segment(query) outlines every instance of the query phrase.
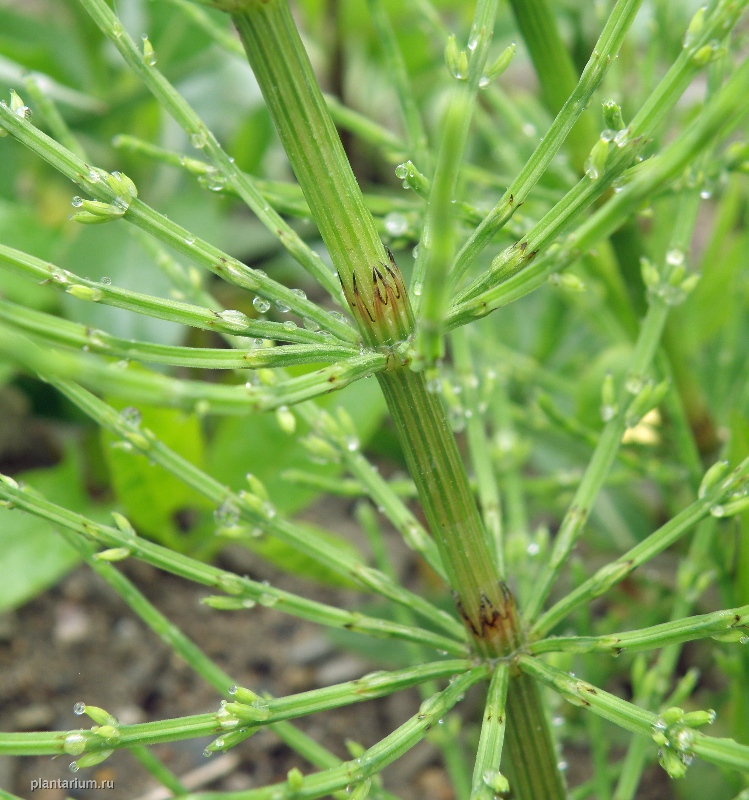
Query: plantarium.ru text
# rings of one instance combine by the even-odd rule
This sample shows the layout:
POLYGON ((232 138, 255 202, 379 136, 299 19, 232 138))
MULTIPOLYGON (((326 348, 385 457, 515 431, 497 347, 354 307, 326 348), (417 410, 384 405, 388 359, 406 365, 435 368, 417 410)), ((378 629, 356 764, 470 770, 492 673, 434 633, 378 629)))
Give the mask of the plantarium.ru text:
MULTIPOLYGON (((461 800, 629 800, 635 797, 749 799, 749 214, 747 0, 557 1, 314 0, 44 0, 0 6, 0 75, 9 92, 0 107, 0 402, 21 397, 55 445, 0 447, 0 610, 20 608, 82 561, 216 693, 213 710, 140 721, 94 704, 102 688, 81 683, 68 725, 37 724, 0 733, 0 756, 62 756, 68 769, 101 778, 123 750, 174 796, 219 800, 449 796, 461 800), (187 636, 138 585, 137 563, 203 586, 203 613, 214 618, 293 616, 378 667, 273 695, 187 636), (176 774, 163 745, 196 739, 205 755, 239 753, 250 765, 263 735, 280 739, 300 763, 265 782, 218 774, 176 774), (322 745, 304 717, 399 693, 421 703, 371 742, 359 729, 322 745), (438 767, 439 787, 392 782, 389 765, 420 746, 438 767), (309 508, 324 509, 331 528, 351 517, 349 537, 308 523, 309 508)), ((116 790, 138 796, 118 765, 116 790)), ((232 649, 259 648, 236 637, 232 649)))

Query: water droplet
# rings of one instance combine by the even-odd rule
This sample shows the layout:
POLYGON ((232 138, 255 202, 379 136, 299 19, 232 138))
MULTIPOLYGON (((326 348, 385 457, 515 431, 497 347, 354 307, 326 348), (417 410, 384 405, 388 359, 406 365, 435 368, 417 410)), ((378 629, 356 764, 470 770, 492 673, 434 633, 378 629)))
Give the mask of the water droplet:
POLYGON ((406 233, 408 229, 408 221, 403 215, 397 212, 391 212, 384 218, 384 225, 387 233, 394 237, 400 236, 406 233))
POLYGON ((197 149, 201 149, 205 147, 206 143, 206 138, 205 134, 201 131, 195 131, 190 136, 190 144, 197 149))
POLYGON ((336 310, 333 310, 329 312, 330 317, 339 322, 344 323, 346 322, 346 318, 344 314, 336 310))
POLYGON ((281 301, 275 301, 275 306, 280 313, 289 313, 290 307, 281 301))
POLYGON ((482 75, 480 79, 479 80, 479 88, 484 88, 490 84, 491 80, 487 75, 482 75))
POLYGON ((111 278, 107 277, 108 276, 103 276, 100 280, 100 284, 107 286, 111 285, 112 281, 111 278))
POLYGON ((205 174, 205 183, 208 188, 213 191, 220 191, 225 187, 226 179, 224 175, 216 169, 213 168, 205 174))
POLYGON ((418 281, 413 285, 413 292, 414 296, 418 297, 421 296, 423 290, 423 286, 422 282, 418 281))
POLYGON ((293 294, 303 300, 307 300, 306 294, 303 290, 296 288, 291 290, 293 294))
POLYGON ((723 505, 714 505, 710 510, 710 514, 715 517, 720 518, 725 515, 725 509, 723 505))
POLYGON ((618 131, 611 129, 606 129, 600 133, 600 138, 606 142, 610 142, 615 140, 618 131))
POLYGON ((531 123, 527 122, 522 125, 521 131, 522 129, 523 134, 530 138, 536 137, 537 133, 537 128, 531 123))
POLYGON ((266 607, 274 607, 279 602, 279 598, 274 594, 264 592, 260 595, 259 600, 260 604, 266 607))
POLYGON ((238 331, 245 330, 250 323, 249 318, 243 313, 237 310, 224 310, 218 314, 219 317, 230 329, 238 331))
POLYGON ((304 318, 303 321, 304 329, 315 332, 319 330, 319 324, 315 320, 308 318, 304 318))
POLYGON ((142 417, 140 412, 136 407, 128 406, 120 412, 120 417, 121 421, 129 425, 134 425, 136 426, 140 425, 142 417))
POLYGON ((195 242, 195 236, 191 234, 188 234, 184 239, 185 243, 190 246, 192 246, 195 242))
POLYGON ((75 773, 79 771, 79 767, 77 763, 77 762, 74 761, 70 763, 68 768, 70 772, 75 773))
POLYGON ((213 752, 207 748, 205 750, 204 748, 203 755, 204 757, 209 758, 213 755, 213 752))
POLYGON ((419 255, 419 244, 415 245, 412 251, 412 258, 417 259, 419 255))
POLYGON ((214 520, 219 527, 224 528, 229 528, 236 527, 239 521, 239 510, 230 499, 226 499, 218 508, 214 510, 214 520))
POLYGON ((531 542, 528 546, 526 551, 528 555, 532 557, 538 555, 540 548, 538 544, 539 543, 531 542))
POLYGON ((253 300, 253 306, 259 313, 264 314, 269 310, 271 305, 269 301, 262 297, 256 296, 253 300))
POLYGON ((70 733, 65 737, 63 749, 67 754, 76 756, 81 754, 85 749, 86 741, 86 737, 79 733, 70 733))
POLYGON ((79 196, 74 196, 72 199, 71 204, 72 206, 77 208, 81 207, 83 203, 83 199, 79 196))
POLYGON ((408 177, 409 173, 408 166, 404 163, 398 165, 395 169, 395 174, 398 179, 404 180, 408 177))
POLYGON ((685 259, 684 252, 677 248, 669 250, 666 254, 666 263, 672 266, 679 266, 683 264, 685 259))
POLYGON ((287 330, 293 330, 297 328, 297 326, 295 322, 291 320, 288 320, 283 323, 283 327, 287 330))

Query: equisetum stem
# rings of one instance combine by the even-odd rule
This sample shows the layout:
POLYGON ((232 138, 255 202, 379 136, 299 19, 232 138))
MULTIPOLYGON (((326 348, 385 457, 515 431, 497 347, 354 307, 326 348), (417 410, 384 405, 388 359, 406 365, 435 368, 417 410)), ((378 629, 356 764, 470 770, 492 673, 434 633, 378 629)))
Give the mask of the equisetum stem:
MULTIPOLYGON (((289 159, 336 268, 348 303, 366 344, 388 354, 388 368, 376 376, 390 409, 418 494, 463 619, 473 639, 475 650, 485 657, 504 656, 514 651, 523 643, 514 599, 498 575, 495 554, 490 547, 440 395, 428 391, 424 375, 408 368, 408 346, 416 329, 410 304, 398 267, 381 243, 320 92, 286 0, 222 0, 217 4, 230 11, 289 159)), ((565 795, 550 734, 538 690, 531 680, 521 676, 511 678, 508 691, 510 756, 518 782, 535 793, 517 792, 519 800, 542 796, 551 800, 561 800, 565 795)))
POLYGON ((414 321, 407 293, 397 265, 383 246, 346 157, 285 0, 247 0, 229 7, 286 152, 339 275, 350 308, 365 342, 388 355, 388 370, 378 379, 394 419, 430 526, 465 620, 479 650, 486 655, 508 652, 517 646, 517 620, 512 599, 505 586, 501 586, 456 443, 440 398, 428 392, 424 375, 408 369, 407 347, 414 330, 414 321))

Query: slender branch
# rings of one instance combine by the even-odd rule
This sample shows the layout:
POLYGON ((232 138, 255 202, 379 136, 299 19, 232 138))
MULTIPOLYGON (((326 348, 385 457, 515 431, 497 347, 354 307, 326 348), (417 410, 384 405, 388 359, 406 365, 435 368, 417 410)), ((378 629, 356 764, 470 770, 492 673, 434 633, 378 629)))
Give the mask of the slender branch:
MULTIPOLYGON (((333 545, 327 540, 281 516, 267 498, 250 491, 235 493, 158 441, 150 431, 142 428, 126 414, 120 414, 86 390, 71 383, 51 380, 52 384, 100 426, 123 439, 129 447, 144 454, 214 503, 221 518, 226 517, 225 523, 231 526, 242 520, 252 527, 256 527, 276 537, 341 575, 374 592, 412 609, 456 637, 462 638, 466 635, 455 619, 416 594, 400 586, 381 572, 369 568, 356 556, 333 545)), ((264 492, 264 488, 255 490, 264 492)))
POLYGON ((82 731, 37 733, 25 734, 0 734, 0 752, 12 755, 54 755, 66 752, 65 741, 70 733, 85 733, 85 752, 95 752, 107 749, 125 748, 135 744, 142 746, 218 734, 246 726, 246 722, 251 720, 251 727, 255 728, 388 695, 425 681, 449 677, 457 672, 463 672, 462 678, 471 673, 465 671, 471 662, 456 660, 422 665, 397 671, 372 673, 357 680, 294 695, 262 701, 254 706, 241 703, 222 704, 223 712, 203 714, 139 724, 118 726, 118 736, 113 741, 82 731), (250 712, 246 709, 255 709, 261 713, 250 712), (247 713, 247 720, 241 716, 247 713))
MULTIPOLYGON (((609 17, 578 83, 573 76, 571 93, 565 92, 556 118, 531 156, 495 206, 474 231, 458 253, 451 272, 451 279, 453 286, 457 285, 475 259, 489 243, 496 232, 506 224, 525 201, 559 150, 607 72, 611 62, 616 56, 643 0, 619 0, 609 17)), ((556 63, 552 72, 565 67, 566 59, 556 63)), ((516 12, 524 4, 515 3, 516 12)), ((534 42, 529 42, 533 48, 534 42)))
POLYGON ((749 630, 749 605, 737 608, 724 610, 708 614, 690 617, 638 630, 595 637, 552 637, 531 643, 527 648, 529 652, 535 655, 547 652, 573 652, 577 653, 604 652, 615 656, 624 651, 637 651, 654 649, 707 637, 722 638, 732 636, 738 640, 742 637, 746 638, 749 630))
POLYGON ((412 279, 412 286, 423 285, 423 293, 418 296, 414 290, 415 311, 419 319, 417 333, 417 347, 422 358, 430 365, 443 356, 443 316, 448 298, 449 285, 448 274, 455 244, 455 222, 452 206, 456 194, 458 178, 480 82, 491 45, 497 8, 497 0, 478 0, 468 43, 467 67, 468 75, 455 76, 463 80, 454 89, 443 122, 435 169, 419 251, 417 256, 412 279))
POLYGON ((527 294, 537 287, 551 274, 564 268, 602 239, 613 233, 654 190, 674 179, 706 147, 718 136, 738 123, 749 108, 747 93, 749 89, 749 62, 744 62, 734 73, 721 92, 706 105, 703 111, 683 133, 657 156, 642 164, 636 169, 631 181, 573 233, 557 249, 550 249, 546 255, 535 258, 537 250, 531 250, 528 241, 524 240, 516 250, 523 268, 495 288, 484 291, 472 298, 459 303, 447 313, 446 326, 452 328, 482 316, 527 294))
MULTIPOLYGON (((118 134, 111 143, 117 150, 133 153, 183 170, 189 174, 205 180, 212 178, 215 168, 209 163, 203 160, 187 156, 177 151, 169 150, 137 137, 125 134, 118 134)), ((306 218, 311 217, 311 212, 298 183, 266 180, 252 177, 263 196, 279 213, 306 218)), ((402 196, 364 193, 365 204, 372 214, 383 216, 393 211, 414 212, 419 208, 413 201, 402 196)), ((232 185, 228 183, 219 189, 212 188, 211 190, 236 195, 232 185)))
POLYGON ((112 369, 110 364, 84 356, 59 352, 52 353, 38 346, 30 339, 15 333, 5 326, 0 326, 0 352, 16 364, 45 376, 78 381, 91 388, 125 398, 133 402, 168 405, 203 414, 243 414, 272 410, 297 403, 338 390, 352 382, 385 368, 387 360, 384 355, 372 352, 269 386, 261 386, 250 383, 243 386, 230 386, 197 381, 181 380, 153 373, 123 369, 112 369))
POLYGON ((125 200, 111 185, 113 176, 89 165, 14 113, 5 104, 0 104, 0 126, 99 202, 119 206, 121 216, 190 258, 223 279, 256 293, 281 306, 291 310, 302 318, 311 320, 344 341, 353 342, 359 340, 354 330, 348 325, 258 270, 250 268, 156 211, 135 196, 125 200))
POLYGON ((587 468, 562 522, 549 558, 534 585, 534 590, 525 610, 526 618, 532 621, 542 608, 552 586, 584 528, 597 496, 615 460, 623 435, 628 425, 628 417, 634 396, 643 389, 645 376, 656 353, 670 307, 661 298, 652 298, 636 344, 628 374, 628 383, 621 387, 617 404, 618 410, 608 422, 603 430, 587 468), (634 393, 628 390, 627 385, 636 386, 634 393))
POLYGON ((390 76, 398 97, 401 112, 406 128, 408 149, 419 164, 423 164, 428 170, 430 158, 426 133, 410 84, 405 63, 386 10, 381 0, 368 0, 369 12, 375 29, 378 42, 383 51, 390 76))
POLYGON ((206 564, 135 536, 131 530, 124 531, 96 523, 82 516, 47 501, 36 494, 18 487, 12 479, 3 478, 0 482, 0 497, 10 502, 16 507, 60 525, 108 548, 125 548, 132 556, 171 573, 227 593, 226 604, 238 609, 252 607, 257 603, 280 610, 298 617, 322 624, 377 636, 402 638, 427 644, 454 654, 464 655, 466 648, 453 639, 416 628, 400 625, 302 598, 294 594, 206 564))
POLYGON ((159 102, 191 138, 193 145, 205 150, 217 170, 230 182, 237 193, 295 260, 303 266, 333 298, 341 299, 340 288, 334 276, 322 260, 280 216, 267 203, 251 177, 241 171, 221 147, 215 137, 185 100, 150 61, 145 58, 114 13, 103 0, 79 0, 105 36, 111 41, 130 68, 134 71, 159 102))
MULTIPOLYGON (((137 313, 227 335, 256 337, 263 340, 326 344, 326 336, 297 326, 289 327, 282 323, 253 319, 237 310, 219 310, 186 303, 147 295, 85 278, 28 254, 0 244, 0 267, 29 279, 50 284, 79 299, 125 309, 137 313)), ((190 284, 194 292, 199 287, 190 284)))
POLYGON ((0 321, 41 340, 77 350, 83 349, 108 357, 204 369, 252 369, 321 363, 358 355, 358 350, 337 344, 292 345, 281 347, 264 347, 240 350, 162 345, 118 338, 102 330, 65 320, 55 316, 0 299, 0 321))
POLYGON ((503 787, 499 774, 505 730, 505 708, 509 676, 509 668, 507 664, 498 664, 493 673, 487 696, 472 779, 471 800, 492 800, 498 790, 503 787))
MULTIPOLYGON (((583 707, 625 729, 650 738, 665 723, 655 713, 642 709, 590 684, 529 656, 522 655, 517 660, 522 670, 561 694, 569 702, 583 707)), ((711 737, 687 727, 688 734, 679 748, 688 755, 696 755, 709 762, 724 767, 746 771, 749 767, 749 746, 739 744, 731 739, 711 737)))
POLYGON ((505 280, 519 270, 525 268, 535 254, 545 247, 582 211, 600 197, 634 160, 654 134, 658 126, 664 122, 687 87, 702 67, 702 62, 695 56, 717 36, 721 36, 734 25, 747 6, 747 0, 720 0, 705 18, 702 27, 683 50, 627 128, 616 139, 616 147, 609 154, 604 171, 597 180, 592 180, 587 175, 525 235, 520 245, 505 251, 495 258, 489 271, 476 280, 456 298, 456 305, 460 305, 490 287, 505 280))
POLYGON ((580 604, 585 603, 602 594, 625 578, 639 566, 648 561, 671 545, 687 532, 692 526, 709 514, 743 485, 749 475, 749 457, 733 470, 726 479, 719 481, 717 485, 623 555, 600 569, 541 616, 532 628, 530 633, 536 638, 543 636, 580 604))

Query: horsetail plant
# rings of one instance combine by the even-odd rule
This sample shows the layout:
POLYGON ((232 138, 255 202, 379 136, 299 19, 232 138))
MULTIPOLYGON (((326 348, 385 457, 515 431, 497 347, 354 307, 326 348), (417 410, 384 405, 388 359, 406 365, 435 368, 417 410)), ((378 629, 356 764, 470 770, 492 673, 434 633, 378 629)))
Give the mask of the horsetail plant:
MULTIPOLYGON (((0 475, 2 504, 49 521, 128 606, 224 698, 216 712, 126 726, 100 708, 80 702, 74 712, 95 722, 92 729, 0 734, 0 755, 71 755, 73 771, 96 765, 125 747, 177 796, 189 793, 148 748, 180 739, 210 737, 206 755, 231 749, 266 726, 318 770, 291 770, 285 781, 236 793, 210 792, 190 796, 209 798, 391 797, 378 773, 428 735, 441 748, 459 800, 634 797, 644 769, 656 757, 671 778, 683 778, 694 757, 734 772, 726 782, 740 792, 749 773, 749 744, 703 732, 716 712, 693 707, 694 674, 675 680, 681 645, 701 638, 743 644, 749 637, 748 453, 730 443, 707 471, 719 448, 700 443, 696 422, 701 411, 678 339, 688 322, 678 308, 696 291, 700 275, 686 264, 708 184, 723 182, 720 214, 746 197, 747 146, 733 137, 749 110, 749 63, 738 56, 744 0, 713 0, 685 22, 682 46, 659 78, 653 69, 627 103, 606 99, 599 115, 586 110, 609 77, 626 85, 616 59, 633 61, 640 0, 612 2, 592 52, 578 71, 546 0, 512 0, 512 11, 540 82, 542 105, 517 105, 510 95, 516 44, 506 39, 507 17, 497 0, 478 0, 464 47, 428 0, 404 4, 445 58, 438 79, 442 111, 433 127, 425 118, 385 0, 366 0, 403 124, 403 137, 321 91, 287 0, 199 0, 161 1, 234 58, 246 55, 297 183, 261 179, 243 170, 158 66, 159 42, 137 44, 106 0, 76 0, 160 106, 182 128, 196 155, 120 132, 113 143, 117 153, 181 170, 213 192, 240 199, 319 288, 319 302, 208 242, 145 202, 146 191, 125 174, 96 166, 58 109, 48 80, 26 75, 22 87, 53 137, 36 125, 18 92, 0 105, 0 130, 79 187, 71 219, 76 224, 126 226, 172 282, 170 299, 85 278, 70 269, 0 242, 2 271, 47 284, 73 298, 199 329, 224 340, 207 347, 136 341, 0 297, 0 353, 12 366, 38 376, 131 454, 158 464, 214 507, 217 532, 225 542, 265 535, 295 549, 360 591, 385 599, 393 609, 385 616, 337 607, 239 575, 141 535, 120 512, 107 525, 51 501, 25 483, 0 475), (240 614, 258 605, 323 626, 403 642, 410 665, 285 697, 262 696, 229 676, 153 606, 116 565, 133 558, 207 587, 206 607, 240 614), (346 477, 289 469, 283 477, 299 485, 362 500, 356 514, 371 544, 375 565, 283 513, 257 476, 237 492, 168 446, 141 419, 137 404, 170 406, 202 418, 274 411, 279 425, 314 460, 337 464, 346 477), (291 720, 411 688, 422 691, 420 711, 379 742, 343 761, 295 728, 291 720), (613 615, 595 622, 589 607, 697 529, 664 604, 666 618, 620 630, 613 615), (599 375, 594 389, 602 423, 568 411, 575 384, 553 355, 571 314, 586 315, 597 337, 626 348, 626 366, 599 375), (344 408, 319 404, 320 398, 373 375, 385 401, 411 479, 386 479, 363 452, 356 426, 344 408), (610 766, 606 744, 593 740, 594 779, 569 790, 549 712, 562 700, 631 734, 624 760, 610 766), (574 554, 600 523, 600 509, 615 488, 644 480, 668 497, 669 514, 647 531, 624 522, 611 534, 606 562, 589 569, 574 554), (453 595, 455 613, 399 583, 370 501, 453 595), (365 141, 410 192, 361 192, 338 129, 365 141), (505 342, 495 319, 546 291, 550 310, 529 304, 547 329, 535 349, 505 342), (738 521, 736 567, 721 562, 720 595, 728 609, 693 614, 713 575, 704 566, 728 520, 738 521), (441 722, 475 684, 485 684, 485 704, 472 769, 460 763, 469 737, 441 722), (564 455, 593 452, 578 473, 537 475, 524 441, 561 439, 564 455), (594 681, 614 668, 585 668, 616 655, 657 651, 657 659, 633 658, 629 701, 594 681), (204 285, 202 269, 250 296, 246 311, 224 307, 204 285), (705 101, 674 136, 664 135, 689 86, 699 86, 705 101), (547 503, 546 516, 562 511, 557 532, 530 528, 530 496, 547 503), (646 245, 637 217, 650 206, 665 210, 646 245), (310 242, 301 222, 314 221, 332 266, 310 242), (177 367, 224 371, 215 382, 186 377, 177 367), (527 135, 527 114, 546 127, 540 141, 527 135), (530 382, 545 392, 532 396, 518 388, 530 382), (659 442, 658 456, 648 454, 649 435, 659 442), (424 521, 406 501, 417 497, 424 521), (591 680, 570 673, 573 661, 591 680)), ((725 393, 735 405, 718 407, 721 420, 748 410, 744 370, 725 393)))

